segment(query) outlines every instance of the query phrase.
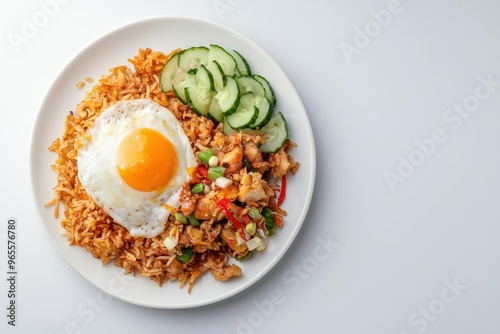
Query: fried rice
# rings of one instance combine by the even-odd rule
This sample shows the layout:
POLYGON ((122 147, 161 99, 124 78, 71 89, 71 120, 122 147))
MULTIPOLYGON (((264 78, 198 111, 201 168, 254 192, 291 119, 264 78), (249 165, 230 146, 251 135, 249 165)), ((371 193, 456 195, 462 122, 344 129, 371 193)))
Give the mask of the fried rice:
MULTIPOLYGON (((288 172, 295 173, 300 166, 288 152, 295 144, 288 140, 283 148, 275 154, 263 155, 256 148, 261 138, 258 133, 235 133, 227 136, 222 133, 222 126, 205 117, 195 114, 189 107, 178 100, 173 92, 163 93, 160 88, 159 76, 164 63, 179 50, 166 54, 148 49, 141 49, 134 58, 128 60, 133 67, 125 65, 111 68, 109 74, 104 75, 73 111, 67 115, 63 134, 53 142, 49 150, 59 155, 52 167, 57 175, 57 184, 54 189, 55 197, 46 206, 54 206, 54 216, 60 219, 60 223, 70 244, 83 247, 105 265, 111 262, 116 266, 123 268, 125 274, 137 275, 148 277, 160 286, 167 281, 178 281, 181 288, 187 284, 189 293, 198 277, 208 271, 219 281, 240 276, 242 269, 229 258, 244 258, 251 254, 244 244, 238 244, 237 230, 217 204, 217 199, 226 198, 230 200, 229 208, 238 219, 243 219, 253 207, 260 211, 264 208, 271 208, 276 227, 281 227, 286 212, 282 210, 276 201, 280 188, 278 181, 288 172), (231 185, 222 189, 206 181, 204 192, 195 195, 189 191, 192 184, 202 181, 204 176, 194 173, 192 182, 184 185, 181 194, 181 206, 177 211, 187 216, 193 215, 200 220, 199 226, 185 224, 170 215, 163 232, 154 238, 134 237, 95 203, 82 186, 77 176, 77 156, 80 137, 84 136, 95 120, 103 111, 117 102, 132 99, 149 99, 169 109, 181 123, 196 156, 202 150, 216 147, 220 153, 219 159, 225 162, 227 178, 231 181, 231 185), (179 243, 172 249, 167 249, 163 241, 169 237, 176 237, 179 243), (187 247, 193 251, 193 255, 186 263, 179 258, 187 247), (255 200, 250 196, 255 186, 264 194, 255 200), (244 157, 251 165, 241 165, 244 157), (61 218, 59 213, 61 206, 63 213, 61 218)), ((268 234, 264 218, 255 219, 258 228, 268 234)))

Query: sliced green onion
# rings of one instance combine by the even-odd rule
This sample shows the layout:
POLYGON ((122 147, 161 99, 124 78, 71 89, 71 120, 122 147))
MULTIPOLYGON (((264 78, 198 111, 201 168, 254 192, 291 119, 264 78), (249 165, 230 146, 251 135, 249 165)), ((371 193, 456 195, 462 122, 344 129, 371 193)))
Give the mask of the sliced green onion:
POLYGON ((215 166, 213 167, 209 167, 208 170, 208 178, 211 180, 215 180, 219 177, 223 176, 225 171, 225 168, 220 166, 215 166))
POLYGON ((232 184, 232 180, 229 179, 223 176, 219 177, 215 180, 215 185, 222 188, 226 188, 230 185, 232 184))
POLYGON ((267 207, 262 210, 262 214, 265 220, 265 224, 266 228, 269 233, 269 235, 272 235, 274 231, 275 224, 272 212, 268 207, 267 207))
POLYGON ((164 246, 170 251, 171 251, 177 246, 178 242, 178 238, 177 238, 174 236, 169 236, 165 238, 163 242, 164 246))
POLYGON ((268 236, 267 238, 266 232, 261 229, 257 229, 257 232, 258 236, 261 240, 261 245, 256 248, 257 251, 263 251, 268 247, 269 241, 268 236))
POLYGON ((256 231, 256 229, 257 227, 255 222, 252 222, 248 223, 245 227, 246 233, 247 231, 250 235, 254 235, 256 231))
POLYGON ((211 157, 215 156, 215 153, 213 149, 206 149, 208 150, 204 150, 199 153, 198 158, 202 161, 208 164, 211 157))
POLYGON ((262 242, 260 238, 258 237, 254 237, 252 238, 246 242, 247 247, 249 251, 252 251, 256 249, 262 245, 262 242))
POLYGON ((260 217, 261 216, 257 208, 253 208, 248 211, 248 215, 253 219, 256 219, 260 217))
POLYGON ((212 156, 209 160, 208 162, 209 166, 213 167, 218 165, 219 160, 217 156, 212 156))
POLYGON ((191 247, 188 247, 183 249, 182 255, 177 256, 176 258, 180 261, 184 263, 186 263, 191 259, 193 255, 193 251, 191 247))
POLYGON ((247 172, 255 172, 256 170, 252 165, 248 159, 249 158, 244 157, 243 161, 244 165, 247 169, 247 172))
POLYGON ((247 260, 251 258, 253 254, 254 253, 250 251, 245 255, 243 256, 238 255, 234 258, 238 261, 243 261, 247 260))
POLYGON ((181 213, 178 212, 174 213, 174 218, 178 221, 183 224, 187 224, 187 218, 181 213))
POLYGON ((188 218, 190 225, 195 226, 193 227, 198 227, 200 226, 200 222, 199 221, 194 215, 194 213, 190 215, 189 214, 188 218))
POLYGON ((202 183, 198 183, 196 184, 192 187, 191 192, 193 194, 195 194, 203 192, 204 188, 204 184, 202 183))

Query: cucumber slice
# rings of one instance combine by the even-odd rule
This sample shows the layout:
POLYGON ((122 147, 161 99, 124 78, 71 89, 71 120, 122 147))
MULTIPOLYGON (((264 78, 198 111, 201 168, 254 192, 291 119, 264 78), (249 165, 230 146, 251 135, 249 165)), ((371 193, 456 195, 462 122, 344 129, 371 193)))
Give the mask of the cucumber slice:
POLYGON ((262 84, 253 77, 251 76, 240 76, 242 77, 237 77, 236 80, 239 86, 240 92, 240 94, 243 94, 247 92, 252 92, 255 96, 259 96, 263 97, 267 96, 264 88, 262 84))
POLYGON ((208 62, 215 60, 220 64, 223 70, 224 74, 231 76, 233 77, 236 66, 236 62, 234 58, 223 48, 215 44, 211 44, 208 54, 208 62))
POLYGON ((208 64, 206 68, 211 72, 213 79, 214 84, 214 88, 217 92, 218 91, 224 88, 226 85, 227 80, 222 68, 218 62, 216 61, 218 60, 214 60, 208 64))
POLYGON ((240 98, 240 102, 238 107, 236 111, 227 117, 227 120, 230 126, 234 129, 241 129, 247 127, 254 122, 257 117, 258 113, 258 109, 254 104, 254 94, 250 92, 243 94, 240 98))
POLYGON ((213 92, 210 90, 196 86, 194 87, 185 87, 185 95, 189 105, 192 110, 196 113, 203 116, 207 117, 208 113, 212 100, 213 96, 213 92))
POLYGON ((206 65, 208 62, 208 56, 209 48, 202 46, 198 47, 192 47, 184 50, 179 54, 178 63, 178 67, 186 71, 193 68, 198 68, 201 64, 206 65))
MULTIPOLYGON (((195 74, 191 74, 189 75, 194 77, 194 84, 191 84, 191 81, 186 85, 184 90, 185 98, 186 102, 182 103, 189 104, 191 109, 197 113, 204 116, 208 116, 208 112, 214 95, 213 88, 214 84, 212 74, 203 64, 198 67, 195 74)), ((195 72, 192 70, 190 70, 190 73, 195 72)))
POLYGON ((272 106, 275 106, 276 102, 276 100, 274 92, 271 86, 267 80, 263 76, 259 75, 253 75, 254 79, 255 79, 261 83, 265 90, 266 96, 269 100, 270 101, 272 106))
POLYGON ((223 120, 223 124, 222 131, 224 135, 228 136, 232 134, 237 132, 237 130, 233 129, 229 124, 227 120, 227 117, 224 117, 223 120))
POLYGON ((185 88, 190 87, 194 87, 198 84, 196 84, 196 78, 195 80, 196 75, 193 73, 188 73, 186 77, 183 80, 176 84, 173 84, 172 86, 177 97, 182 103, 187 104, 188 104, 188 101, 185 95, 185 88))
POLYGON ((235 50, 233 50, 233 58, 235 59, 236 63, 236 68, 239 76, 251 75, 251 72, 249 64, 243 56, 235 50))
POLYGON ((288 135, 287 123, 285 118, 281 112, 278 112, 265 126, 260 129, 264 134, 264 141, 259 147, 260 151, 264 153, 274 153, 283 147, 288 135))
POLYGON ((228 116, 236 111, 240 100, 239 87, 235 79, 230 76, 226 76, 226 86, 217 92, 215 98, 218 102, 220 108, 224 115, 228 116))
POLYGON ((214 80, 211 72, 202 63, 198 69, 196 73, 196 82, 198 86, 199 87, 205 89, 214 90, 214 80))
POLYGON ((188 72, 178 67, 178 63, 179 53, 176 53, 166 62, 161 71, 160 76, 160 88, 162 92, 167 92, 173 89, 172 85, 178 83, 184 79, 188 72))
POLYGON ((254 129, 262 127, 268 123, 272 117, 273 112, 273 108, 271 105, 270 101, 265 97, 255 96, 254 99, 254 104, 257 108, 258 110, 258 114, 256 119, 253 124, 250 125, 250 128, 254 129))
POLYGON ((216 99, 214 98, 212 98, 210 106, 208 112, 208 116, 214 120, 218 122, 222 122, 224 117, 224 115, 216 99))

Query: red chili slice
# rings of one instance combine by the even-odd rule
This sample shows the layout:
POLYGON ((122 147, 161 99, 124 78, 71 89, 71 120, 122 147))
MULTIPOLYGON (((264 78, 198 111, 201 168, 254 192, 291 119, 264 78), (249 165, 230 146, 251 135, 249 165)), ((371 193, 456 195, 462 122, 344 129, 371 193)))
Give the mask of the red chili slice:
POLYGON ((277 206, 281 206, 285 198, 286 194, 286 175, 283 175, 281 179, 281 190, 279 196, 277 200, 277 206))
POLYGON ((223 198, 219 200, 218 199, 217 204, 221 209, 226 216, 233 224, 238 231, 239 231, 240 235, 244 241, 248 241, 247 240, 245 233, 243 229, 243 224, 233 216, 231 212, 228 207, 229 201, 227 198, 223 198))
POLYGON ((198 165, 196 168, 196 174, 201 180, 204 184, 211 184, 211 182, 208 177, 208 169, 207 167, 202 165, 198 165))

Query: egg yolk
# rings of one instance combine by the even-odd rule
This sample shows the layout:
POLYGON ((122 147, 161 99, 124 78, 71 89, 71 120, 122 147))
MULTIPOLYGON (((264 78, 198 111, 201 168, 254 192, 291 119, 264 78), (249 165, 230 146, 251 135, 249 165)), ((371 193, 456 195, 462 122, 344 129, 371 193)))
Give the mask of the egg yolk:
POLYGON ((170 141, 158 132, 147 128, 143 128, 132 132, 125 137, 119 144, 117 154, 117 167, 120 175, 124 182, 134 189, 144 192, 161 191, 166 187, 173 175, 177 167, 177 155, 174 147, 170 141))

